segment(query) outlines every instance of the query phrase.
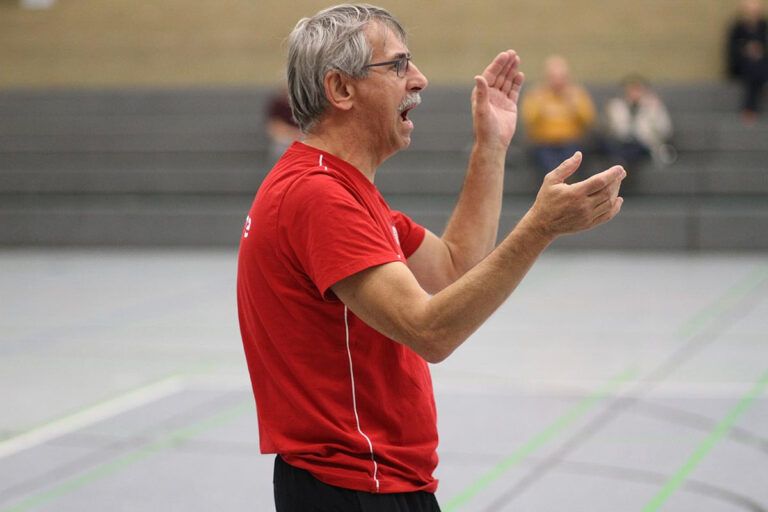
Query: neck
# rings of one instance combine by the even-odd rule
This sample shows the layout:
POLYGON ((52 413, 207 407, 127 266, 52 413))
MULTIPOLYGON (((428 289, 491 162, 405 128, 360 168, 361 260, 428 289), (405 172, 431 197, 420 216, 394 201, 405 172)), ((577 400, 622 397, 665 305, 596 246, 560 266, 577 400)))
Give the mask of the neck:
POLYGON ((303 143, 307 145, 331 154, 349 163, 359 170, 369 181, 373 184, 376 171, 379 166, 390 154, 382 157, 371 149, 377 147, 369 139, 372 134, 347 119, 339 122, 324 118, 311 132, 307 134, 303 143))

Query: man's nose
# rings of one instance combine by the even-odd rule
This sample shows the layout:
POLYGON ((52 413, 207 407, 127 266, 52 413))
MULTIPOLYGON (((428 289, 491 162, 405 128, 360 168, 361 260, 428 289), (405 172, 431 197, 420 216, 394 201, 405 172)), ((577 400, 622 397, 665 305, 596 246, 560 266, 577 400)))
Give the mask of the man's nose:
POLYGON ((428 85, 428 81, 426 77, 422 74, 416 65, 411 62, 407 73, 408 81, 408 90, 413 92, 417 92, 424 89, 428 85))

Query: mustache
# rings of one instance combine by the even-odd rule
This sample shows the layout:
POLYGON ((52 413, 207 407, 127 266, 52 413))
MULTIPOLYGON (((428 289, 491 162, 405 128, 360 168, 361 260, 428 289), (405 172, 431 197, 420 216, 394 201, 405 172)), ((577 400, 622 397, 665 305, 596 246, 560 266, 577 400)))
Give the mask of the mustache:
POLYGON ((401 113, 409 109, 413 108, 417 106, 422 102, 421 97, 418 92, 414 93, 408 95, 399 105, 398 110, 401 113))

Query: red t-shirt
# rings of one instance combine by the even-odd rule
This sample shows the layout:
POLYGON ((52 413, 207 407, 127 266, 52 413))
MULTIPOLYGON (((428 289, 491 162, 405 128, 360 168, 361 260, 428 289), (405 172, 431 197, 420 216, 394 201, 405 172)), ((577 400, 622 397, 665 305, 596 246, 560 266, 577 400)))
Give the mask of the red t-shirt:
POLYGON ((436 412, 428 364, 411 349, 388 338, 363 323, 336 298, 330 287, 344 278, 376 265, 406 260, 421 244, 425 230, 401 213, 391 211, 373 184, 348 162, 297 142, 289 148, 261 185, 247 219, 240 246, 238 273, 238 306, 241 331, 258 412, 261 452, 279 454, 290 464, 307 470, 324 483, 351 489, 387 493, 422 490, 434 492, 438 484, 432 473, 437 464, 436 412))

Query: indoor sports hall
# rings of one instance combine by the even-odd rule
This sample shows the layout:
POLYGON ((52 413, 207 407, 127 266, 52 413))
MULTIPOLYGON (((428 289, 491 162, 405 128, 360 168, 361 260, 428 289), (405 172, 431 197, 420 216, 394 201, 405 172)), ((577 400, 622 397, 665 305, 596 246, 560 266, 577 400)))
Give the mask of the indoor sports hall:
MULTIPOLYGON (((742 82, 726 74, 727 39, 742 4, 717 0, 675 3, 586 0, 562 6, 532 1, 436 2, 380 1, 406 25, 414 61, 431 82, 410 117, 416 125, 410 147, 387 160, 376 173, 376 185, 389 204, 438 234, 444 227, 461 190, 473 135, 470 102, 472 78, 500 49, 517 49, 526 75, 521 101, 545 78, 544 63, 551 54, 563 55, 594 102, 596 122, 586 139, 579 180, 613 164, 600 142, 604 111, 628 74, 642 74, 667 108, 675 130, 668 140, 674 157, 629 164, 622 211, 611 222, 587 232, 562 237, 546 250, 511 297, 449 359, 431 366, 440 434, 437 497, 443 512, 527 511, 768 512, 768 115, 765 89, 755 118, 744 112, 742 82)), ((237 251, 249 205, 275 160, 264 114, 282 79, 286 37, 298 20, 330 5, 311 0, 280 2, 0 0, 0 511, 275 511, 272 485, 273 455, 260 455, 256 410, 238 324, 236 297, 237 251)), ((535 200, 542 178, 531 157, 532 136, 521 119, 506 161, 500 237, 510 231, 535 200)))

